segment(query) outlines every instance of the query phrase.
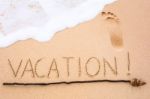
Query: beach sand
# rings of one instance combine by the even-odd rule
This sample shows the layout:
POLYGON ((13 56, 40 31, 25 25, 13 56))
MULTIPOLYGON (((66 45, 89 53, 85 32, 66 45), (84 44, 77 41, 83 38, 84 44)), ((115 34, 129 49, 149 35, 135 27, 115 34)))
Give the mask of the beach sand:
MULTIPOLYGON (((149 39, 150 35, 150 14, 149 12, 150 8, 149 4, 150 4, 149 0, 119 0, 111 4, 106 6, 104 10, 105 13, 102 16, 101 12, 95 19, 81 24, 75 27, 67 29, 63 31, 57 32, 51 41, 45 42, 39 42, 31 39, 23 41, 20 41, 6 48, 0 48, 0 99, 39 99, 97 99, 149 99, 150 94, 150 74, 149 70, 150 58, 150 43, 149 39), (119 62, 118 68, 119 72, 117 77, 110 73, 105 78, 101 73, 98 77, 92 78, 87 78, 84 70, 81 77, 74 76, 74 71, 72 70, 73 75, 68 78, 65 76, 65 70, 63 70, 65 61, 60 58, 65 57, 73 57, 76 59, 80 58, 84 61, 91 57, 103 57, 107 59, 112 61, 114 56, 116 56, 119 62), (63 69, 60 75, 60 78, 56 79, 52 77, 52 79, 43 78, 32 78, 30 74, 26 74, 26 76, 21 78, 21 76, 14 78, 10 67, 8 63, 8 59, 11 59, 12 65, 17 66, 22 59, 24 65, 29 58, 35 63, 35 61, 42 58, 50 59, 50 62, 54 57, 57 61, 59 65, 60 63, 59 69, 63 69), (114 84, 108 83, 77 84, 69 85, 62 85, 38 86, 27 86, 29 87, 21 86, 3 86, 2 84, 5 82, 47 82, 65 80, 76 80, 99 79, 106 79, 129 79, 136 78, 141 79, 147 83, 145 86, 137 87, 133 87, 127 84, 121 83, 114 84), (128 52, 130 55, 130 71, 125 67, 129 64, 126 59, 128 52), (108 12, 112 12, 110 14, 106 15, 108 12), (130 75, 127 75, 129 71, 130 75)), ((43 65, 47 64, 49 67, 48 60, 40 64, 43 65)), ((18 73, 18 75, 22 75, 23 67, 18 73)), ((73 63, 72 69, 77 69, 73 66, 77 63, 73 63)), ((99 72, 103 73, 103 69, 99 72)), ((43 71, 39 73, 44 73, 44 69, 43 71)))

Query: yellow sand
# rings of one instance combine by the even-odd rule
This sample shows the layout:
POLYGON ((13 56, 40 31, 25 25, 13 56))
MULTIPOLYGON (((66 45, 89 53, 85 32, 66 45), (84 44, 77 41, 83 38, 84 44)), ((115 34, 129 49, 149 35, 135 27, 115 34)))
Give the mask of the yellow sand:
MULTIPOLYGON (((56 34, 52 40, 44 43, 39 42, 32 40, 21 41, 7 48, 1 48, 0 51, 0 99, 149 99, 150 94, 150 74, 149 70, 150 58, 150 12, 149 0, 119 0, 112 4, 105 7, 104 11, 114 13, 119 19, 119 23, 115 23, 107 20, 100 14, 94 19, 88 22, 79 25, 73 28, 62 31, 56 34), (43 58, 47 58, 39 66, 49 66, 52 60, 52 58, 56 58, 59 65, 59 70, 64 70, 61 75, 66 75, 65 66, 65 61, 60 58, 65 57, 73 57, 76 59, 80 58, 84 61, 91 57, 96 57, 105 58, 113 63, 114 56, 116 56, 118 61, 119 66, 118 67, 119 73, 117 77, 113 75, 111 71, 107 72, 109 73, 105 78, 102 74, 103 70, 101 70, 99 76, 92 78, 87 77, 86 72, 82 70, 82 77, 77 77, 75 72, 76 68, 75 66, 76 62, 73 64, 71 73, 73 73, 68 79, 67 76, 63 76, 58 79, 55 76, 50 79, 44 78, 45 79, 37 78, 32 78, 30 74, 26 74, 23 78, 14 78, 12 71, 8 63, 8 59, 10 59, 15 70, 22 58, 24 66, 29 57, 34 64, 37 59, 43 58), (76 80, 99 79, 107 78, 110 79, 131 79, 135 77, 144 80, 148 84, 139 88, 135 88, 127 84, 121 83, 117 84, 105 83, 81 84, 67 85, 58 85, 42 87, 40 86, 32 86, 28 87, 20 86, 3 86, 2 83, 7 82, 12 82, 16 81, 21 82, 46 82, 62 80, 76 80), (128 72, 127 67, 127 55, 128 51, 130 53, 130 57, 131 65, 130 75, 127 75, 128 72)), ((22 67, 18 74, 21 75, 23 68, 25 67, 22 67)), ((43 69, 40 73, 40 74, 45 73, 43 69)), ((92 72, 96 70, 91 70, 92 72)))

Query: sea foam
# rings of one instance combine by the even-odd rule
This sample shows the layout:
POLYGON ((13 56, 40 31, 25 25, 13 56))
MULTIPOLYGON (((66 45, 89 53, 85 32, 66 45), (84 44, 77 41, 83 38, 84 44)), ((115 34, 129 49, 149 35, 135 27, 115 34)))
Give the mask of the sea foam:
POLYGON ((42 42, 50 40, 53 37, 56 32, 69 28, 73 27, 81 23, 88 21, 92 19, 99 13, 102 11, 105 5, 113 2, 116 0, 0 0, 0 47, 7 47, 12 44, 20 40, 25 40, 31 38, 42 42))

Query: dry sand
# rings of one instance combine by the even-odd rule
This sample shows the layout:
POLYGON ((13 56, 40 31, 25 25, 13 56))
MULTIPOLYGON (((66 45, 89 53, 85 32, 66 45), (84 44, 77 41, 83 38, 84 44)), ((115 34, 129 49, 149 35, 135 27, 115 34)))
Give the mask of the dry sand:
MULTIPOLYGON (((150 0, 119 0, 111 5, 107 5, 104 10, 106 12, 112 12, 117 16, 111 15, 103 15, 99 14, 96 18, 88 22, 79 25, 73 28, 67 29, 56 34, 52 40, 44 43, 39 42, 32 40, 21 41, 7 48, 1 48, 0 51, 0 99, 63 99, 126 99, 149 99, 150 94, 150 74, 149 70, 150 58, 150 44, 149 40, 150 34, 150 14, 149 12, 150 8, 149 3, 150 5, 150 0), (57 85, 41 87, 42 86, 27 86, 29 87, 21 86, 3 86, 2 83, 5 82, 12 82, 16 81, 25 82, 46 82, 62 80, 80 80, 93 79, 93 78, 87 78, 84 71, 81 78, 74 76, 66 77, 64 68, 65 61, 60 58, 65 57, 75 57, 76 60, 79 57, 84 61, 90 57, 104 57, 113 62, 112 60, 115 55, 119 61, 118 65, 119 73, 117 77, 110 73, 105 77, 102 74, 94 79, 101 79, 105 78, 109 79, 125 79, 140 78, 148 83, 146 85, 138 88, 133 87, 127 84, 121 83, 117 84, 103 83, 83 84, 65 85, 57 85), (51 78, 53 79, 42 78, 32 78, 30 74, 22 78, 14 78, 10 67, 8 63, 9 58, 16 67, 22 58, 24 63, 30 58, 35 64, 35 61, 41 58, 51 59, 55 57, 59 65, 59 67, 62 71, 59 79, 51 78), (130 55, 131 67, 130 73, 132 74, 127 75, 127 63, 126 56, 129 51, 130 55), (110 18, 106 17, 110 16, 110 18), (119 20, 116 19, 119 18, 119 20)), ((40 65, 49 65, 46 60, 40 65)), ((19 71, 18 75, 21 75, 22 71, 19 71)), ((72 68, 75 69, 74 64, 74 62, 72 68)), ((72 70, 73 75, 75 75, 74 71, 72 70)), ((44 69, 43 71, 39 73, 44 73, 44 69)), ((103 72, 101 69, 101 73, 103 72)), ((24 67, 20 68, 23 69, 24 67)))

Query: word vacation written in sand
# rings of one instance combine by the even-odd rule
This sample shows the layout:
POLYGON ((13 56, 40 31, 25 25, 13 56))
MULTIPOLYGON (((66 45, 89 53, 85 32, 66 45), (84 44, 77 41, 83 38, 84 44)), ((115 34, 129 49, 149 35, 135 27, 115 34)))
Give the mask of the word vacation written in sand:
POLYGON ((130 58, 130 54, 128 51, 127 53, 119 57, 114 56, 110 56, 112 57, 108 59, 104 57, 81 57, 68 57, 50 58, 41 58, 37 59, 33 58, 23 59, 18 60, 10 59, 7 60, 8 64, 9 70, 11 77, 24 79, 24 77, 39 78, 49 78, 47 79, 55 78, 57 79, 63 77, 80 77, 84 76, 93 78, 94 77, 102 76, 105 77, 109 75, 116 76, 120 75, 122 73, 129 76, 131 74, 130 72, 131 62, 130 58), (123 63, 119 60, 122 58, 123 59, 123 63), (121 68, 123 68, 125 72, 122 72, 121 68))

